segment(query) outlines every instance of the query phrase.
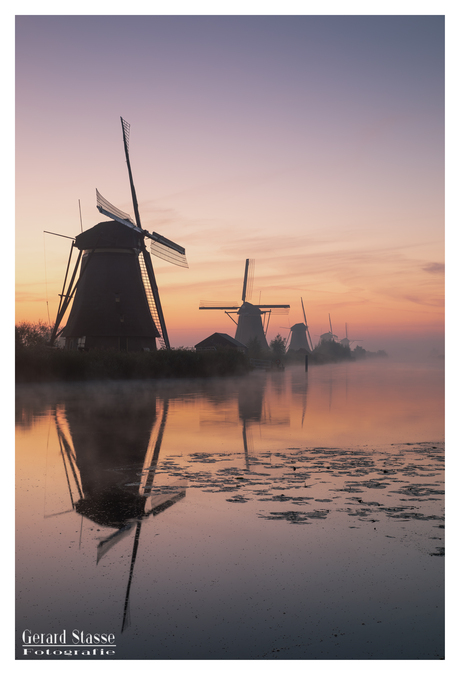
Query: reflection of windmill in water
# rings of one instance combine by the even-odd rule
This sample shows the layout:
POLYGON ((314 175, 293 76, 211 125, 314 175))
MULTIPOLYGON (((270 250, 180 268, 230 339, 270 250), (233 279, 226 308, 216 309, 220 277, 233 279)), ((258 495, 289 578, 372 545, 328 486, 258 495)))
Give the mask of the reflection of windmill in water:
POLYGON ((291 371, 291 390, 294 400, 301 402, 301 428, 303 428, 307 407, 307 400, 309 380, 305 373, 298 370, 291 371))
POLYGON ((288 352, 294 352, 303 351, 307 353, 313 351, 313 346, 307 322, 303 301, 302 297, 301 299, 302 310, 304 319, 304 323, 297 323, 290 327, 290 331, 288 339, 289 343, 288 352))
POLYGON ((67 421, 57 414, 55 420, 73 510, 101 526, 115 528, 115 532, 98 543, 97 549, 97 562, 116 544, 134 531, 134 539, 123 612, 122 631, 129 625, 129 597, 143 519, 157 515, 185 496, 185 486, 173 486, 165 490, 153 492, 152 488, 168 413, 168 401, 164 400, 161 415, 157 420, 155 405, 151 400, 142 405, 137 402, 123 414, 109 402, 82 406, 69 405, 66 410, 67 421), (127 424, 127 414, 131 423, 127 424))
MULTIPOLYGON (((215 426, 219 434, 225 424, 235 426, 235 420, 234 403, 237 408, 238 421, 241 425, 244 461, 246 469, 250 469, 250 461, 254 446, 252 434, 253 428, 274 425, 288 425, 290 421, 288 413, 278 405, 272 407, 267 399, 267 385, 271 379, 272 373, 258 372, 252 376, 236 382, 236 387, 226 392, 219 391, 219 399, 220 409, 213 410, 211 417, 206 416, 200 420, 200 426, 215 426)), ((214 404, 216 399, 213 394, 209 400, 214 404)))
POLYGON ((129 157, 129 124, 121 118, 125 154, 128 170, 135 219, 110 204, 96 189, 98 211, 112 219, 100 223, 77 236, 72 244, 57 315, 50 341, 52 345, 60 334, 65 338, 65 346, 69 349, 82 348, 86 349, 99 348, 135 351, 156 349, 157 337, 162 347, 169 348, 170 344, 151 258, 145 244, 145 237, 151 241, 150 253, 174 264, 187 267, 184 249, 161 235, 142 229, 138 206, 129 157), (66 288, 73 248, 79 249, 78 257, 66 288), (66 325, 60 332, 59 327, 73 299, 73 305, 66 325), (78 280, 76 278, 80 260, 81 268, 78 280))
POLYGON ((289 309, 290 305, 286 304, 282 305, 268 304, 252 304, 249 300, 251 297, 255 260, 246 259, 243 283, 242 300, 242 304, 238 305, 236 302, 225 303, 221 302, 205 303, 201 303, 199 309, 202 310, 224 310, 227 315, 232 319, 237 326, 235 335, 235 339, 247 346, 256 340, 262 349, 268 350, 268 344, 266 339, 266 335, 271 314, 287 314, 289 309), (238 315, 237 321, 232 317, 233 313, 238 315))
POLYGON ((242 424, 242 431, 243 445, 246 469, 250 468, 249 461, 250 455, 253 451, 253 443, 252 434, 250 428, 253 424, 261 424, 263 420, 264 402, 264 398, 266 386, 266 377, 255 379, 238 388, 238 412, 239 418, 242 424))

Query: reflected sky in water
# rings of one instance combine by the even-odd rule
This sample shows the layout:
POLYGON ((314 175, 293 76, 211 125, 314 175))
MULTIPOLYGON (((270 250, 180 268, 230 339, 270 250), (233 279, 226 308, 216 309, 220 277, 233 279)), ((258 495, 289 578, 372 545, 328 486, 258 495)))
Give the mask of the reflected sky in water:
POLYGON ((57 654, 40 654, 40 645, 24 657, 21 633, 27 628, 36 633, 71 633, 75 628, 88 634, 114 632, 116 639, 115 656, 96 654, 90 658, 141 659, 436 659, 443 658, 444 524, 443 369, 439 362, 417 367, 378 361, 326 366, 270 373, 258 372, 242 378, 31 387, 17 389, 17 658, 70 658, 57 654))

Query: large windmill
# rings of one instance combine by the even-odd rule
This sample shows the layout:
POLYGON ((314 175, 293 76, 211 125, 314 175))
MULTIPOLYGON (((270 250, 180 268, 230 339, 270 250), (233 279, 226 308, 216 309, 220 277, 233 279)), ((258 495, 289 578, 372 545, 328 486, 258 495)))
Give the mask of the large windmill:
POLYGON ((313 351, 313 346, 307 323, 303 300, 301 297, 302 310, 304 319, 304 323, 297 323, 290 327, 290 339, 288 351, 292 352, 302 350, 309 352, 313 351))
POLYGON ((235 339, 247 346, 256 339, 262 349, 268 350, 268 344, 266 338, 266 334, 271 313, 283 314, 287 314, 289 309, 290 305, 286 304, 281 305, 269 304, 253 304, 249 302, 251 294, 255 260, 246 259, 243 283, 242 302, 240 306, 235 302, 224 305, 224 303, 201 303, 199 309, 202 310, 224 310, 227 315, 232 319, 237 326, 235 335, 235 339), (232 317, 233 313, 238 315, 237 321, 232 317))
POLYGON ((138 206, 129 157, 129 135, 130 125, 121 117, 124 148, 128 171, 134 214, 134 219, 111 204, 96 190, 97 209, 112 220, 102 222, 75 237, 72 245, 55 324, 50 341, 51 346, 60 333, 66 340, 66 348, 107 348, 133 351, 155 349, 157 337, 161 346, 169 350, 170 344, 150 254, 182 267, 188 267, 185 255, 185 249, 160 234, 142 229, 138 206), (73 248, 79 249, 78 257, 66 288, 73 248), (59 332, 59 327, 72 300, 73 304, 66 327, 59 332), (150 239, 150 253, 146 248, 145 239, 150 239), (77 271, 81 261, 80 274, 76 282, 77 271))

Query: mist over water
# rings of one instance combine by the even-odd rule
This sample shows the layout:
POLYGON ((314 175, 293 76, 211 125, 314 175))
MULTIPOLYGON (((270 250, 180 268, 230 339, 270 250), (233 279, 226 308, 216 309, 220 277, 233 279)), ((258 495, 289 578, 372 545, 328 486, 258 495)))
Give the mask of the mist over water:
MULTIPOLYGON (((116 637, 115 655, 95 654, 90 658, 143 659, 438 659, 443 657, 444 529, 444 362, 434 359, 419 365, 384 360, 290 368, 282 372, 257 372, 238 378, 17 387, 17 659, 69 658, 58 654, 23 653, 22 632, 57 633, 77 628, 89 634, 113 632, 116 637)), ((89 658, 80 652, 71 658, 89 658)))

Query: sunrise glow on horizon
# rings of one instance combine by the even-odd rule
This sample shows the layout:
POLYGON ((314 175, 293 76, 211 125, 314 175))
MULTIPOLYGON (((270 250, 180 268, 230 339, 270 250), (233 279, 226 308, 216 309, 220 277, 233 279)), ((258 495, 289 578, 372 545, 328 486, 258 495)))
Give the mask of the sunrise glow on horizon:
POLYGON ((131 124, 130 153, 143 228, 158 232, 186 248, 189 270, 152 258, 172 346, 192 346, 217 330, 234 336, 235 326, 223 311, 199 311, 200 301, 241 301, 245 258, 255 258, 253 301, 292 305, 288 316, 271 316, 267 337, 288 336, 289 326, 302 321, 301 297, 314 343, 329 327, 329 315, 339 339, 348 334, 367 350, 442 352, 444 336, 444 16, 17 16, 16 20, 16 321, 54 321, 70 249, 70 239, 44 234, 45 230, 73 238, 81 232, 79 202, 85 230, 106 219, 96 210, 96 188, 117 207, 133 215, 119 116, 131 124))

